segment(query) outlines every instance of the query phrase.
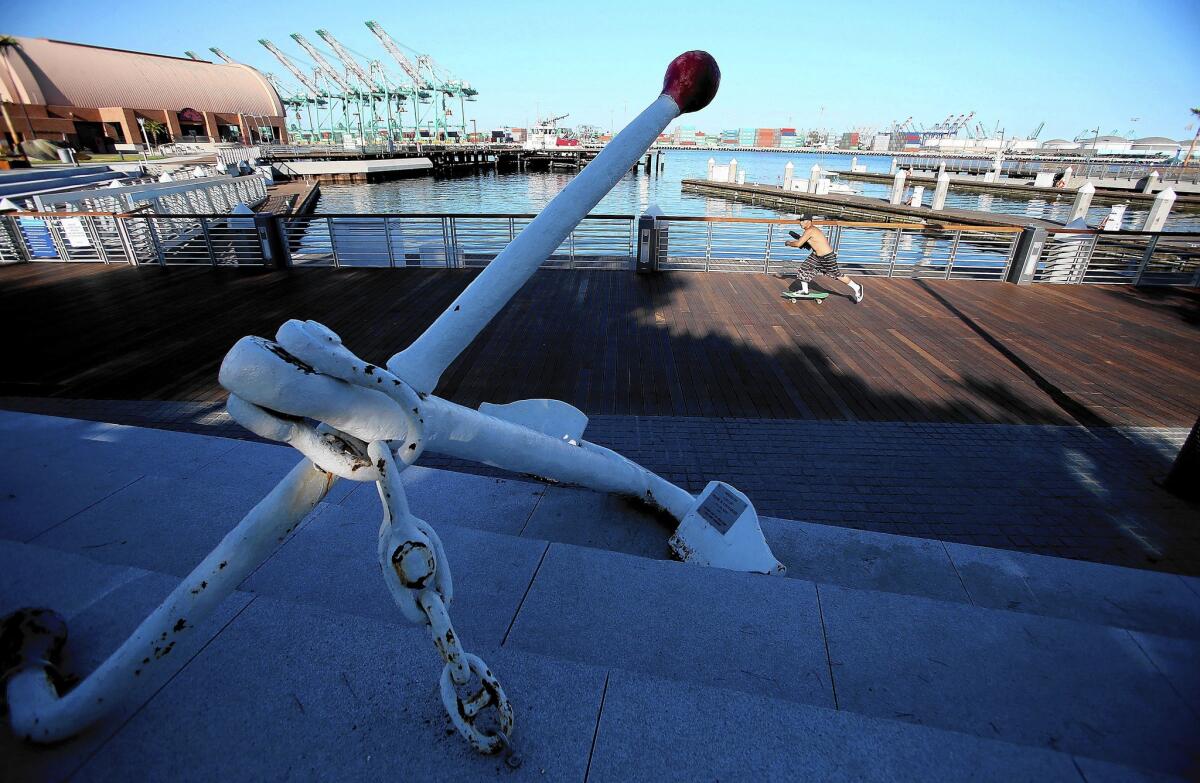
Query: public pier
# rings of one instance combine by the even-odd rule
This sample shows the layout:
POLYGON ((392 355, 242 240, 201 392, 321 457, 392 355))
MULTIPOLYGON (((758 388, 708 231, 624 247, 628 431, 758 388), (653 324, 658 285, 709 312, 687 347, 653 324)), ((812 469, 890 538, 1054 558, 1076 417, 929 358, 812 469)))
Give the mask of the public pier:
MULTIPOLYGON (((1107 500, 1088 493, 1037 518, 1023 512, 1011 492, 1014 480, 1031 492, 1062 464, 1029 467, 1027 475, 1008 475, 994 438, 1056 438, 1079 432, 1117 454, 1129 446, 1124 432, 1187 434, 1200 395, 1200 294, 1195 289, 1081 285, 1036 285, 865 277, 867 298, 859 306, 841 297, 837 282, 824 281, 833 294, 823 305, 781 299, 790 282, 762 274, 675 272, 648 276, 601 270, 540 270, 444 376, 436 393, 467 406, 532 398, 562 399, 592 417, 591 436, 697 491, 713 475, 732 475, 764 514, 1132 565, 1200 573, 1200 543, 1189 507, 1160 498, 1154 512, 1155 559, 1110 527, 1107 500), (960 443, 979 459, 951 464, 946 453, 922 449, 926 465, 909 464, 889 483, 869 488, 877 440, 885 433, 960 443), (907 506, 938 503, 952 491, 959 499, 913 517, 895 515, 896 502, 916 474, 943 489, 903 500, 907 506), (816 465, 821 487, 803 479, 811 454, 837 449, 839 470, 816 465), (1001 518, 981 522, 972 509, 981 496, 1001 518), (841 508, 850 496, 862 497, 862 508, 841 508)), ((325 322, 368 361, 381 362, 418 335, 477 274, 477 270, 169 268, 84 264, 16 264, 0 268, 0 325, 14 335, 34 327, 41 339, 15 341, 0 376, 0 407, 248 438, 224 413, 225 392, 217 384, 217 369, 228 347, 245 334, 270 336, 287 317, 325 322)), ((422 463, 487 474, 483 466, 447 461, 422 463)), ((1119 470, 1105 455, 1080 475, 1119 470)))
MULTIPOLYGON (((1019 197, 1037 197, 1049 199, 1062 199, 1073 198, 1075 189, 1058 189, 1051 187, 1038 187, 1028 181, 1017 181, 999 180, 988 182, 981 176, 962 175, 958 176, 950 175, 948 184, 953 190, 977 192, 1019 197)), ((1147 207, 1154 202, 1155 194, 1108 188, 1097 187, 1093 197, 1094 203, 1133 203, 1147 207)), ((891 185, 894 178, 892 174, 865 172, 835 171, 838 178, 891 185)), ((932 173, 913 171, 907 173, 906 182, 932 186, 937 184, 936 170, 932 173)), ((1191 209, 1200 210, 1200 195, 1177 194, 1174 203, 1176 209, 1191 209)))
MULTIPOLYGON (((260 151, 262 162, 274 164, 281 175, 330 182, 374 182, 417 174, 448 174, 472 170, 494 169, 504 171, 560 170, 579 171, 600 153, 598 148, 570 146, 541 149, 528 149, 509 144, 434 145, 396 145, 391 149, 378 145, 348 149, 314 146, 263 146, 260 151)), ((645 155, 647 162, 653 153, 645 155)))
POLYGON ((1052 221, 1014 215, 949 208, 934 211, 926 207, 915 207, 903 204, 893 205, 882 199, 846 194, 818 194, 795 191, 786 191, 775 185, 739 184, 692 179, 682 181, 682 188, 685 193, 724 198, 752 205, 790 212, 810 211, 831 219, 918 223, 930 222, 1025 228, 1030 227, 1051 230, 1062 226, 1052 221))

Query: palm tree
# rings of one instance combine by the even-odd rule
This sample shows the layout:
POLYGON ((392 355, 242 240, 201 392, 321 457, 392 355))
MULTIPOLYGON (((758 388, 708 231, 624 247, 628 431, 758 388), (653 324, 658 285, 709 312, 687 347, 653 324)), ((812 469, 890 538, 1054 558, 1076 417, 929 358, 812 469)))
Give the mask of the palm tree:
MULTIPOLYGON (((28 162, 28 157, 24 149, 18 141, 17 134, 6 106, 0 100, 0 110, 13 141, 13 145, 17 152, 28 162)), ((19 42, 13 36, 0 36, 0 56, 3 60, 5 68, 10 71, 7 58, 8 50, 19 46, 19 42)), ((14 103, 18 102, 15 93, 12 97, 14 103)), ((28 123, 28 114, 26 118, 28 123)), ((31 132, 32 127, 30 122, 31 132)))
MULTIPOLYGON (((1197 143, 1197 140, 1200 139, 1200 123, 1198 121, 1198 129, 1189 146, 1187 154, 1183 160, 1183 164, 1186 165, 1190 159, 1197 143)), ((1191 108, 1192 115, 1199 121, 1200 119, 1200 108, 1191 108)))
POLYGON ((143 124, 144 131, 149 140, 152 145, 157 145, 158 136, 165 131, 165 127, 162 123, 152 119, 147 119, 143 124))

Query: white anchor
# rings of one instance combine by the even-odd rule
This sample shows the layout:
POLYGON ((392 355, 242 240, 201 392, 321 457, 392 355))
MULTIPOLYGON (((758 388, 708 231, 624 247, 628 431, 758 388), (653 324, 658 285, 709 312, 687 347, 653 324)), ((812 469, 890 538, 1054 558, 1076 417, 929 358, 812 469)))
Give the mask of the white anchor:
POLYGON ((135 680, 152 667, 166 666, 167 652, 259 565, 316 506, 338 478, 377 483, 384 510, 378 552, 384 578, 404 616, 428 628, 445 663, 441 683, 442 701, 459 731, 482 753, 510 748, 514 714, 501 685, 483 661, 464 650, 447 614, 454 595, 450 570, 436 531, 410 512, 398 475, 426 450, 635 499, 665 511, 680 522, 668 544, 681 560, 702 565, 768 574, 784 573, 765 541, 749 498, 725 483, 712 482, 696 497, 609 449, 584 441, 587 415, 562 401, 538 399, 469 409, 431 394, 444 371, 677 116, 706 107, 716 93, 721 73, 710 54, 693 50, 677 57, 668 68, 662 93, 635 119, 499 254, 418 339, 378 368, 345 349, 337 335, 317 322, 287 321, 272 340, 247 336, 234 345, 223 361, 219 381, 230 393, 227 410, 238 422, 261 437, 290 444, 306 457, 254 508, 105 662, 64 696, 56 691, 54 665, 66 637, 66 624, 51 610, 26 609, 5 618, 4 641, 20 658, 6 674, 8 704, 14 733, 32 742, 47 743, 69 738, 116 707, 135 680), (490 706, 493 718, 488 728, 475 724, 490 706))

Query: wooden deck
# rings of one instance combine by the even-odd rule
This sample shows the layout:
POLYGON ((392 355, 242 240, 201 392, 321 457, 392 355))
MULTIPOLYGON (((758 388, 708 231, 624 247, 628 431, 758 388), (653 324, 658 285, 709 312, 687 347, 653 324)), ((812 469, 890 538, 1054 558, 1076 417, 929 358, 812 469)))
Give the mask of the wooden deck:
MULTIPOLYGON (((866 299, 860 306, 834 295, 823 304, 779 298, 787 283, 763 274, 678 273, 644 277, 625 272, 541 271, 446 373, 438 393, 466 405, 539 397, 563 399, 591 414, 1112 425, 1191 426, 1200 410, 1200 293, 1194 290, 866 279, 866 299)), ((474 272, 438 270, 298 269, 287 271, 136 268, 98 265, 24 264, 0 268, 0 324, 8 339, 0 395, 99 399, 215 400, 224 396, 216 381, 221 357, 244 334, 270 335, 288 317, 317 319, 339 332, 350 349, 378 364, 420 332, 474 276, 474 272)))

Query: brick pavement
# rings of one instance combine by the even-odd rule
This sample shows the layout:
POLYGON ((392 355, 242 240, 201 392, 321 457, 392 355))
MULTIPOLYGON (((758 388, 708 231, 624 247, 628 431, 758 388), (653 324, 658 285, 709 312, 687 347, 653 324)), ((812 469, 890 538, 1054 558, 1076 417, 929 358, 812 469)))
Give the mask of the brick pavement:
MULTIPOLYGON (((1075 426, 820 421, 599 415, 591 417, 587 439, 614 449, 693 492, 719 477, 749 494, 761 515, 1190 574, 1200 574, 1200 509, 1162 491, 1154 481, 1166 472, 1187 431, 1183 428, 1087 428, 1075 426)), ((0 397, 0 408, 252 439, 215 403, 66 400, 0 397)), ((422 465, 492 475, 508 475, 489 467, 429 454, 422 458, 422 465)))

